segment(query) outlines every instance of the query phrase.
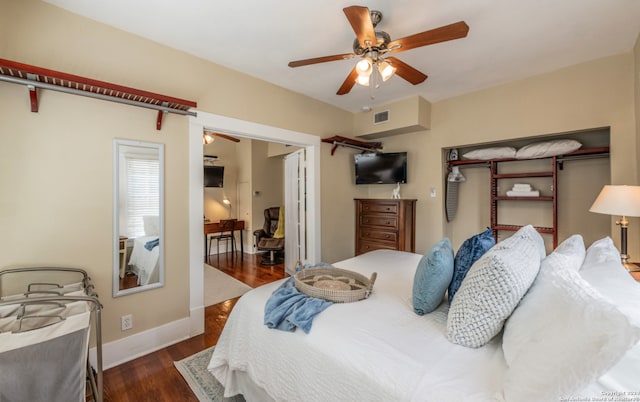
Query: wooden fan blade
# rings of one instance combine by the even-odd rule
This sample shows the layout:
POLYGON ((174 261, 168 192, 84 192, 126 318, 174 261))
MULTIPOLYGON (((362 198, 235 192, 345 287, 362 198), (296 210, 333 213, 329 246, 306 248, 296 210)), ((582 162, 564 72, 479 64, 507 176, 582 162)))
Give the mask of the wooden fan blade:
POLYGON ((423 46, 434 44, 447 41, 466 37, 469 29, 468 25, 463 20, 449 25, 412 35, 390 42, 387 47, 389 48, 391 52, 400 52, 423 46), (399 45, 400 45, 397 49, 393 49, 399 45))
POLYGON ((416 69, 405 63, 393 57, 387 57, 385 60, 389 62, 392 66, 396 68, 396 74, 407 81, 414 85, 421 83, 427 79, 427 75, 424 74, 416 69))
POLYGON ((367 48, 377 43, 374 27, 372 22, 369 10, 367 7, 357 6, 351 6, 343 9, 343 10, 355 33, 361 46, 367 48))
POLYGON ((206 131, 203 133, 229 140, 238 143, 236 142, 240 142, 240 139, 234 137, 229 135, 215 132, 206 131))
POLYGON ((327 56, 315 58, 293 61, 289 62, 288 65, 290 67, 297 67, 327 62, 333 61, 350 59, 357 56, 351 52, 350 54, 343 54, 327 56))
POLYGON ((355 85, 358 74, 355 67, 354 67, 342 85, 337 92, 337 95, 343 95, 349 93, 350 91, 353 87, 355 85))

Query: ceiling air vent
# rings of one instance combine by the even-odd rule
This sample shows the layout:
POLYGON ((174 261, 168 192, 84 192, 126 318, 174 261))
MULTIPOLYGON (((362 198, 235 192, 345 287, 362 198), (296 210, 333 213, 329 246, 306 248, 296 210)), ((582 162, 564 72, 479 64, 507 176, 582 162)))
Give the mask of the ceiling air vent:
POLYGON ((378 112, 373 114, 373 124, 375 125, 385 123, 389 121, 389 114, 390 114, 389 110, 378 112))

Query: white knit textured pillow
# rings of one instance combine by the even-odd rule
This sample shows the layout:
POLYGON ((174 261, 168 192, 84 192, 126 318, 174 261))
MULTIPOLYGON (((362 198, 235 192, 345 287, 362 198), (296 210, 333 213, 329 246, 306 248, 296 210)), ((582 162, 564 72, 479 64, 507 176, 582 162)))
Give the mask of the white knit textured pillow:
POLYGON ((500 332, 506 320, 534 281, 545 253, 543 238, 531 225, 527 225, 510 237, 499 243, 488 251, 473 265, 463 281, 451 304, 447 322, 447 337, 451 342, 464 346, 476 348, 484 345, 500 332))

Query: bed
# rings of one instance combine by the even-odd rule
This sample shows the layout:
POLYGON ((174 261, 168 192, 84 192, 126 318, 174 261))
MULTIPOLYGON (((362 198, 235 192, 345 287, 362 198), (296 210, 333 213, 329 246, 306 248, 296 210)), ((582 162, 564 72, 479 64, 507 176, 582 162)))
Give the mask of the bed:
MULTIPOLYGON (((584 270, 593 282, 603 282, 612 277, 605 268, 615 269, 617 282, 601 290, 609 300, 622 297, 627 306, 621 309, 629 316, 622 321, 626 330, 624 339, 610 343, 619 346, 604 365, 588 358, 584 365, 571 365, 571 358, 582 358, 590 347, 595 350, 592 355, 599 357, 610 334, 600 332, 600 327, 612 325, 608 322, 594 329, 594 336, 584 342, 567 340, 562 336, 580 338, 569 331, 561 330, 549 333, 545 320, 527 319, 523 325, 515 318, 511 329, 507 359, 503 345, 504 330, 481 347, 464 347, 447 339, 447 323, 450 306, 445 297, 434 311, 421 316, 413 312, 412 288, 417 267, 424 256, 400 251, 378 250, 333 264, 334 266, 359 272, 367 277, 377 271, 377 279, 370 298, 359 302, 333 305, 315 317, 310 333, 274 331, 263 324, 265 302, 283 281, 268 284, 246 293, 234 307, 213 354, 208 369, 225 388, 225 396, 243 394, 248 401, 353 401, 491 401, 556 400, 560 397, 601 397, 605 395, 624 395, 640 399, 640 316, 640 287, 622 268, 612 242, 607 237, 603 251, 590 246, 592 267, 584 270), (514 397, 514 382, 530 397, 514 397), (555 350, 559 346, 574 354, 565 356, 555 350), (538 350, 541 345, 556 356, 547 356, 538 350), (526 393, 527 387, 541 388, 541 392, 526 393), (565 365, 556 361, 558 355, 565 360, 565 365)), ((536 308, 550 308, 542 303, 522 300, 522 311, 540 315, 536 308)), ((565 320, 558 314, 550 314, 549 324, 565 320)), ((550 293, 529 291, 525 297, 535 298, 550 293)), ((537 279, 531 288, 546 289, 542 279, 537 279)), ((560 295, 556 311, 565 312, 560 295)), ((581 255, 571 261, 583 260, 586 252, 583 245, 581 255)), ((567 274, 574 283, 578 272, 567 274)), ((576 316, 591 314, 589 308, 576 316)), ((560 255, 563 264, 569 259, 560 255)), ((573 325, 579 332, 581 325, 573 325)))
POLYGON ((134 239, 134 244, 128 264, 132 272, 136 274, 138 278, 138 285, 143 286, 152 283, 157 283, 159 280, 159 268, 158 270, 160 247, 157 245, 150 250, 149 250, 144 246, 152 242, 156 241, 160 238, 157 235, 153 236, 141 236, 134 239))

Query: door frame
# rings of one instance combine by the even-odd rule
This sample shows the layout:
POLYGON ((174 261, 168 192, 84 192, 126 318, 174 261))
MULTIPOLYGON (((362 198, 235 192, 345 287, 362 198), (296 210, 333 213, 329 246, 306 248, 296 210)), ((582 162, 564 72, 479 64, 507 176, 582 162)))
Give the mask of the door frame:
POLYGON ((320 148, 321 140, 319 136, 246 121, 197 110, 197 117, 189 116, 189 253, 190 337, 204 332, 203 258, 204 250, 203 215, 203 148, 202 135, 204 128, 238 137, 287 144, 306 148, 307 170, 307 253, 309 262, 317 262, 321 260, 320 175, 320 148))

